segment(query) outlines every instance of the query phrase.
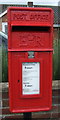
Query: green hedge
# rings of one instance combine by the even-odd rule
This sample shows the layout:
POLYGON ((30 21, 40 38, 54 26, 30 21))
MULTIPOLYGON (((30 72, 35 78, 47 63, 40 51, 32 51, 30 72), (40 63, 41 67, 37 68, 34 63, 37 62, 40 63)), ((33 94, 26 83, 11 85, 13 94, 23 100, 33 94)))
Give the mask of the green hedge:
POLYGON ((8 80, 8 70, 7 67, 8 69, 7 58, 7 49, 4 43, 2 45, 2 82, 7 82, 8 80))

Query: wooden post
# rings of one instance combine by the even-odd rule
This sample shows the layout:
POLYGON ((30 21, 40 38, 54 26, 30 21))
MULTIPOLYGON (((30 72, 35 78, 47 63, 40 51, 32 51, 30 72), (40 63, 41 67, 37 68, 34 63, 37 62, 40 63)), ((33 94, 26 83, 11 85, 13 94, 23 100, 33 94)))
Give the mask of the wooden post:
MULTIPOLYGON (((24 120, 32 120, 32 112, 26 112, 24 113, 23 114, 24 120)), ((33 2, 28 2, 27 5, 27 7, 33 7, 33 2)))
POLYGON ((23 113, 24 117, 24 120, 32 120, 32 113, 30 112, 25 112, 27 113, 23 113))

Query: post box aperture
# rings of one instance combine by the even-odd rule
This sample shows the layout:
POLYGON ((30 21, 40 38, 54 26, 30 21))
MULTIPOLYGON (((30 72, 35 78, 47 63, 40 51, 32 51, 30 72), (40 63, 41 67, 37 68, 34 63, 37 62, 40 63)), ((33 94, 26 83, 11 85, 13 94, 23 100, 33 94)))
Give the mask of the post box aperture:
POLYGON ((52 46, 53 46, 52 42, 53 38, 53 12, 51 8, 26 8, 12 7, 8 9, 8 49, 8 67, 9 85, 9 92, 10 104, 10 108, 11 112, 30 112, 50 110, 52 106, 52 54, 53 50, 52 46))

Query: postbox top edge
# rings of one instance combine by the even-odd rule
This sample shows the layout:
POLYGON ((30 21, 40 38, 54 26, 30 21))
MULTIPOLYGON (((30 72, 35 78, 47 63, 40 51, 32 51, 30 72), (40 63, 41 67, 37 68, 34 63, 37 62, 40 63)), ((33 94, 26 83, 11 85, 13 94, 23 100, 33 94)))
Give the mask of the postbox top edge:
POLYGON ((35 11, 39 11, 40 10, 45 11, 43 10, 48 11, 53 11, 53 9, 52 8, 48 8, 40 7, 42 8, 36 7, 32 8, 34 7, 8 7, 8 11, 15 10, 26 10, 31 11, 29 10, 35 11))

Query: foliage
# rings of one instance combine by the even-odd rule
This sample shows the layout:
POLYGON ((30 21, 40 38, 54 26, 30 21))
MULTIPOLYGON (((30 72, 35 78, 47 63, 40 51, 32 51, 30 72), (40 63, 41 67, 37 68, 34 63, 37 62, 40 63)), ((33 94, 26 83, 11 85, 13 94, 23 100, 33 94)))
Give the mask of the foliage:
POLYGON ((7 82, 8 81, 7 76, 8 78, 7 66, 7 49, 4 43, 2 45, 2 82, 7 82))

